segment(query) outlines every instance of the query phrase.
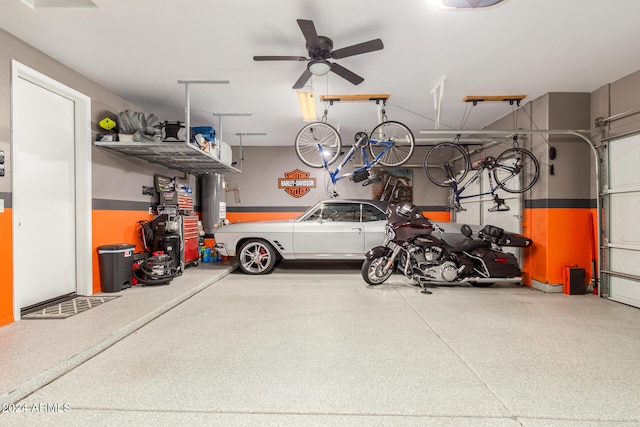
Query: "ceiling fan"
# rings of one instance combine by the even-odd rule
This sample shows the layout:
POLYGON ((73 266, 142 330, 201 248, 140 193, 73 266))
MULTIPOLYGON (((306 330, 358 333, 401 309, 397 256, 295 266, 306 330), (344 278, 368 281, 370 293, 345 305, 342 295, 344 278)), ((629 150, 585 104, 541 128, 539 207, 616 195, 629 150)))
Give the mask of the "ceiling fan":
POLYGON ((380 39, 376 39, 335 50, 333 50, 333 42, 330 38, 323 36, 319 36, 316 31, 313 21, 310 20, 298 19, 297 22, 306 40, 306 47, 308 52, 309 58, 301 56, 253 56, 254 61, 308 61, 307 67, 294 85, 292 89, 301 89, 313 75, 320 76, 326 75, 330 70, 355 85, 359 84, 365 79, 340 65, 334 62, 329 62, 329 59, 341 59, 347 57, 383 49, 383 44, 380 39))

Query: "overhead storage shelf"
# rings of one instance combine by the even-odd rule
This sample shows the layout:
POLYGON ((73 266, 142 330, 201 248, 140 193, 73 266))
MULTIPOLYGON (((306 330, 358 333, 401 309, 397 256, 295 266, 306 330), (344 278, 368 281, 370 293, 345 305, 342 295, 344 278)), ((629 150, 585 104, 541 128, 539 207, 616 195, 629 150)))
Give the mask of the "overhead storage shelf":
POLYGON ((241 171, 220 161, 220 160, 197 147, 183 142, 141 142, 119 141, 95 141, 94 145, 103 147, 128 155, 143 159, 147 161, 165 166, 172 169, 196 175, 206 175, 211 173, 230 172, 240 173, 241 171))

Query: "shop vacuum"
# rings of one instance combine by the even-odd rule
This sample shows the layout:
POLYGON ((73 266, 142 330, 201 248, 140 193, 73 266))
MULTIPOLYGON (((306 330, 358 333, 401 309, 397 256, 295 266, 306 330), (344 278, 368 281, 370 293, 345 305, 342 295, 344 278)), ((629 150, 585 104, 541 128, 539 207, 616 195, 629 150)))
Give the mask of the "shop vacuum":
POLYGON ((161 214, 152 220, 141 224, 141 236, 146 248, 150 247, 152 251, 152 256, 141 262, 138 268, 133 271, 133 275, 137 281, 145 285, 154 285, 167 284, 175 277, 181 274, 182 270, 180 267, 180 237, 178 233, 179 224, 172 215, 166 214, 161 214))

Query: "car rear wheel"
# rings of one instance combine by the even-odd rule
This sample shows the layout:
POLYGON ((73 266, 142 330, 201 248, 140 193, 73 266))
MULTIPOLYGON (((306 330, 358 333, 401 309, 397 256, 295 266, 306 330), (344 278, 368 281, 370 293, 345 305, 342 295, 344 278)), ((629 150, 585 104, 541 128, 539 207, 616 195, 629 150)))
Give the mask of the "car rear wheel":
POLYGON ((243 243, 239 251, 239 264, 242 271, 248 274, 265 274, 271 271, 275 265, 276 261, 276 251, 270 244, 262 240, 252 239, 243 243))

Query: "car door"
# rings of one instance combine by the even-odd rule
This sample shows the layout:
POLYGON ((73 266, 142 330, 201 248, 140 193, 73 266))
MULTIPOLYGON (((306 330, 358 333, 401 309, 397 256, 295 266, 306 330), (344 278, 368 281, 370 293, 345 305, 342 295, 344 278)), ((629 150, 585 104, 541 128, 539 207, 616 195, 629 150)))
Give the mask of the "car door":
POLYGON ((385 237, 385 228, 387 221, 386 213, 377 207, 363 202, 362 207, 362 212, 361 219, 365 237, 365 252, 372 248, 383 244, 385 237))
POLYGON ((294 250, 297 259, 310 258, 322 258, 335 259, 355 257, 362 257, 364 253, 364 232, 360 218, 360 203, 352 203, 326 202, 319 205, 315 211, 298 221, 294 224, 293 237, 294 250))

